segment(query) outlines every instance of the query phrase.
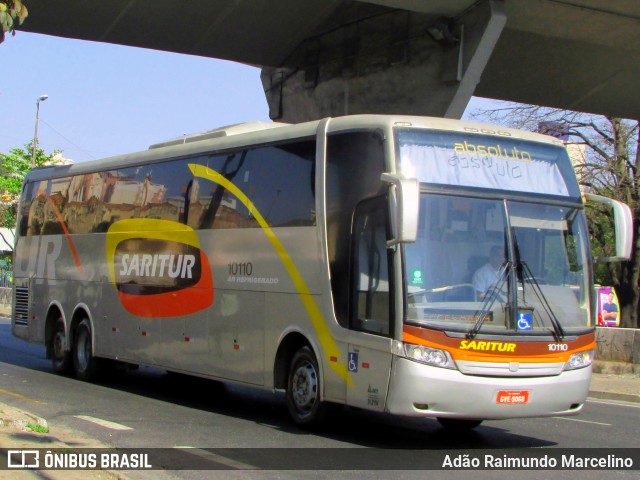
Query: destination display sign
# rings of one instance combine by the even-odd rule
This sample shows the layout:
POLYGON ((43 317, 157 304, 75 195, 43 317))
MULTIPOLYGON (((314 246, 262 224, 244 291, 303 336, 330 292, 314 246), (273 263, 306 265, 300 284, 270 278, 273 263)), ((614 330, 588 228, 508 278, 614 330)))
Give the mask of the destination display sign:
POLYGON ((575 196, 577 185, 565 149, 559 146, 529 142, 500 137, 464 135, 452 132, 430 132, 424 132, 399 135, 399 167, 403 175, 409 178, 416 178, 425 183, 482 188, 486 189, 505 190, 561 196, 575 196))

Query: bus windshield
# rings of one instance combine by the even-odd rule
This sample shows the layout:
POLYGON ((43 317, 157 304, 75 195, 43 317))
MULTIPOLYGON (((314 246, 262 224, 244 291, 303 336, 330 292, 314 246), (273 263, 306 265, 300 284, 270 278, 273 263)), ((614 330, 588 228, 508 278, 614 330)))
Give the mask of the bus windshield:
POLYGON ((481 333, 496 334, 512 333, 561 336, 591 329, 590 303, 590 278, 586 247, 587 230, 583 211, 575 208, 504 200, 493 200, 423 193, 421 197, 418 240, 405 246, 406 303, 407 307, 406 323, 446 330, 467 332, 471 336, 481 333))

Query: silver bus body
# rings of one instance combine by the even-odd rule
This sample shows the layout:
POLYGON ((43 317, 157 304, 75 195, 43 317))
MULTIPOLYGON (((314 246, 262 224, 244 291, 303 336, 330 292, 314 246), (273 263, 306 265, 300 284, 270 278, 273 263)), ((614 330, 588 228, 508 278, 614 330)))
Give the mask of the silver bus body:
POLYGON ((181 141, 167 142, 140 153, 62 167, 35 169, 27 176, 21 200, 15 256, 15 303, 12 333, 27 341, 45 344, 57 370, 76 368, 79 378, 89 378, 96 359, 116 360, 268 389, 285 389, 294 419, 300 423, 316 422, 320 405, 331 402, 395 414, 469 420, 573 414, 581 409, 588 393, 594 345, 590 256, 576 181, 551 161, 548 181, 561 185, 554 192, 530 180, 525 190, 516 190, 518 175, 541 175, 536 154, 526 158, 520 152, 562 155, 563 145, 550 137, 472 123, 431 118, 370 115, 328 119, 297 125, 259 125, 222 129, 181 141), (505 299, 479 300, 469 277, 454 273, 496 242, 504 250, 503 279, 505 299), (541 272, 562 258, 543 259, 559 237, 573 251, 564 270, 541 272), (515 265, 525 256, 540 281, 534 284, 515 265), (420 191, 412 196, 394 179, 419 179, 420 191), (454 168, 459 173, 464 164, 478 170, 467 179, 447 180, 454 168), (440 143, 432 160, 431 135, 437 134, 440 143), (444 162, 448 170, 432 175, 436 162, 444 162))

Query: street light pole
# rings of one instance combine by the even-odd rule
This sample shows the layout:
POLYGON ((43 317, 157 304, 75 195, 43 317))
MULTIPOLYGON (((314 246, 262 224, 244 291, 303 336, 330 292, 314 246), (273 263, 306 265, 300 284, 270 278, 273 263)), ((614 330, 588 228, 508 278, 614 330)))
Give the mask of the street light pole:
POLYGON ((36 112, 35 129, 33 142, 32 149, 32 166, 35 166, 35 158, 38 139, 38 134, 39 112, 40 102, 44 101, 48 99, 48 95, 45 94, 38 97, 36 105, 37 105, 36 112))

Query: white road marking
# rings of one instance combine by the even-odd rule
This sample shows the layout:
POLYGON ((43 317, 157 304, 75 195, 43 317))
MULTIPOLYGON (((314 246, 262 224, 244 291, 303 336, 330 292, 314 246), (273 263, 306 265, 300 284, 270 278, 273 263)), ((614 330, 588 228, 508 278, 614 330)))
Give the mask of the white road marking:
POLYGON ((80 415, 74 417, 76 418, 91 422, 98 425, 114 430, 126 431, 127 430, 133 430, 133 428, 124 425, 94 417, 89 416, 80 415))
POLYGON ((612 424, 606 423, 597 422, 584 420, 567 417, 553 417, 553 418, 561 420, 571 421, 575 422, 591 424, 605 426, 612 426, 612 424))
POLYGON ((199 457, 208 460, 237 469, 244 470, 260 470, 258 467, 235 460, 209 451, 189 446, 176 446, 174 448, 199 457))
POLYGON ((620 406, 634 408, 640 408, 640 404, 620 400, 618 401, 614 401, 598 400, 590 398, 588 398, 588 403, 595 403, 600 404, 620 406))

